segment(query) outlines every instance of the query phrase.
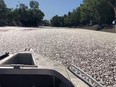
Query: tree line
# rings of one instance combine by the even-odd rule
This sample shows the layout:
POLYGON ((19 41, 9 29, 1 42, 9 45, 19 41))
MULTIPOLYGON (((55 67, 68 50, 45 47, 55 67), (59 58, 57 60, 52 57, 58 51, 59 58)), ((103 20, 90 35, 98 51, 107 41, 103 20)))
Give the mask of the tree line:
POLYGON ((37 1, 31 0, 29 3, 29 7, 22 3, 19 3, 19 5, 17 5, 15 9, 7 8, 6 3, 5 5, 4 0, 0 0, 0 26, 7 26, 5 25, 10 26, 24 26, 29 27, 33 26, 34 27, 40 25, 41 25, 41 24, 43 20, 44 14, 39 8, 39 3, 37 1))
POLYGON ((88 25, 92 25, 99 24, 97 25, 102 26, 104 24, 112 24, 112 20, 113 22, 116 18, 115 17, 116 11, 115 0, 83 0, 83 3, 80 5, 81 6, 75 9, 71 12, 68 12, 70 13, 63 15, 65 16, 59 16, 57 15, 53 17, 50 21, 52 26, 63 27, 74 27, 88 25))
POLYGON ((83 0, 83 2, 79 7, 75 9, 71 12, 68 12, 68 14, 63 14, 65 15, 61 16, 56 15, 51 18, 50 21, 46 20, 43 20, 44 14, 39 8, 39 3, 37 1, 33 0, 32 0, 29 2, 29 6, 24 5, 26 4, 20 3, 15 7, 17 8, 8 8, 4 2, 4 0, 0 0, 0 26, 17 26, 36 27, 40 25, 54 26, 59 27, 75 27, 87 25, 92 25, 99 24, 97 25, 102 26, 104 24, 112 24, 112 20, 113 22, 116 18, 115 13, 116 15, 116 11, 115 0, 83 0))

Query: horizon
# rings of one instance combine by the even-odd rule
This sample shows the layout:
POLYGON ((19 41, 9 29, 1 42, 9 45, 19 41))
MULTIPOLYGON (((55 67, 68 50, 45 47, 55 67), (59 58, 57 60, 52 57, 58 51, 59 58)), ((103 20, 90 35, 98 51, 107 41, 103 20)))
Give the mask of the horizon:
MULTIPOLYGON (((72 12, 74 8, 75 9, 79 7, 82 2, 83 4, 83 0, 79 0, 78 1, 76 0, 72 0, 74 1, 70 0, 68 2, 65 0, 62 1, 56 0, 45 1, 41 0, 34 0, 38 2, 39 2, 39 7, 41 11, 45 14, 44 19, 50 20, 53 16, 57 15, 62 16, 65 14, 68 14, 69 11, 72 12), (51 4, 48 4, 49 3, 51 4)), ((11 0, 13 1, 8 0, 4 0, 6 5, 7 5, 8 8, 16 8, 16 4, 17 5, 20 3, 22 3, 28 6, 29 6, 29 1, 31 0, 11 0)))

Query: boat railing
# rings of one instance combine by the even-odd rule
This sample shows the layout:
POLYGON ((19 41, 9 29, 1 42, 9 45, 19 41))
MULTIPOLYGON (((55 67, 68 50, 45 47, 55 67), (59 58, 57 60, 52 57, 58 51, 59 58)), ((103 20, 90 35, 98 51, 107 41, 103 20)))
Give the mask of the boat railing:
POLYGON ((79 68, 74 65, 70 65, 68 68, 71 72, 83 81, 91 87, 103 87, 101 84, 96 81, 96 80, 86 73, 79 68))

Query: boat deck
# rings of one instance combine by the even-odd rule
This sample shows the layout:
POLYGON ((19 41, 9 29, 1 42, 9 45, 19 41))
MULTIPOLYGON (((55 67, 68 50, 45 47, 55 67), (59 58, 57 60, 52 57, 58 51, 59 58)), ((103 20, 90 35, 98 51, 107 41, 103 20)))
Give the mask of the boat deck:
POLYGON ((89 87, 87 84, 80 79, 78 78, 73 74, 65 67, 63 66, 65 65, 59 64, 59 63, 55 61, 54 63, 54 61, 49 59, 50 58, 45 58, 40 55, 34 54, 33 55, 33 56, 35 59, 36 66, 37 64, 39 69, 45 69, 43 68, 47 69, 45 68, 50 69, 51 69, 55 70, 59 72, 63 75, 74 84, 75 87, 89 87))
POLYGON ((54 70, 58 72, 71 82, 75 87, 102 87, 99 83, 85 73, 86 72, 81 71, 81 69, 76 68, 72 66, 73 67, 66 68, 64 65, 60 64, 56 61, 54 61, 50 59, 37 54, 33 52, 19 52, 21 53, 12 54, 5 58, 0 61, 0 68, 14 68, 19 69, 17 68, 26 69, 41 69, 39 70, 43 69, 54 70), (80 78, 83 77, 85 78, 80 78), (74 70, 75 69, 77 70, 74 70), (76 72, 73 72, 74 71, 76 72))

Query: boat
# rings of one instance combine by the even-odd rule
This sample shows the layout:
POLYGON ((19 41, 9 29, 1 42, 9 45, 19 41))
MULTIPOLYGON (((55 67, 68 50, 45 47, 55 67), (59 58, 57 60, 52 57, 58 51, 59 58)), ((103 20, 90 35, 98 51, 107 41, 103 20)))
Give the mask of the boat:
POLYGON ((0 56, 5 58, 1 58, 0 63, 0 87, 102 87, 102 85, 100 84, 94 79, 79 68, 74 65, 70 65, 69 67, 65 67, 65 66, 59 63, 48 58, 42 57, 44 56, 39 55, 33 51, 24 51, 26 52, 21 52, 12 54, 8 54, 7 52, 6 56, 0 56))

